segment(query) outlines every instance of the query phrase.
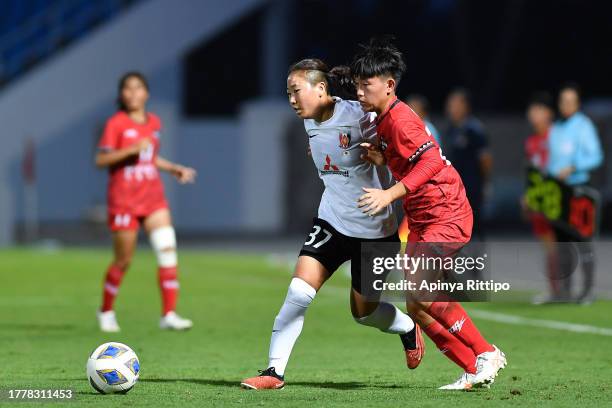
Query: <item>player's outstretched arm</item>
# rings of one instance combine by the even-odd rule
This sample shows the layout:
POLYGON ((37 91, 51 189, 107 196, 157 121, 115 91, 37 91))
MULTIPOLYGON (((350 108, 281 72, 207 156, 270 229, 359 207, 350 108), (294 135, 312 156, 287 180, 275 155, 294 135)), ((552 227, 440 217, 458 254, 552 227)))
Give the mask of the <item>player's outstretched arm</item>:
POLYGON ((150 144, 150 141, 144 139, 132 145, 122 149, 112 150, 107 150, 99 151, 95 157, 95 163, 97 167, 102 168, 112 166, 119 163, 128 158, 139 154, 143 150, 147 149, 150 144))
POLYGON ((170 161, 158 156, 155 163, 158 169, 167 172, 171 174, 182 184, 193 183, 197 174, 196 170, 190 167, 182 166, 182 165, 170 162, 170 161))

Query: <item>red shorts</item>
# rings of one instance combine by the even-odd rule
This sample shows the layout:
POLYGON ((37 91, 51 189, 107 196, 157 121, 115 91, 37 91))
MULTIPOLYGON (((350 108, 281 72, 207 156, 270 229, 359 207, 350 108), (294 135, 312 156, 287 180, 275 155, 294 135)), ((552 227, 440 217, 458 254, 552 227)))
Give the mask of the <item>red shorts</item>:
POLYGON ((458 253, 470 240, 473 223, 473 217, 471 214, 467 217, 457 221, 444 224, 432 224, 421 230, 411 230, 408 237, 408 244, 405 251, 412 256, 423 253, 428 256, 432 256, 451 257, 458 253))
POLYGON ((470 213, 468 217, 452 222, 444 224, 432 224, 420 230, 410 230, 408 238, 408 242, 443 243, 465 243, 470 242, 473 224, 473 217, 470 213))
POLYGON ((550 234, 554 231, 550 223, 547 218, 543 215, 538 213, 530 214, 530 218, 532 225, 532 231, 536 237, 540 237, 545 236, 550 234))
POLYGON ((161 209, 168 208, 165 204, 150 211, 146 214, 133 214, 129 212, 108 212, 108 219, 107 223, 109 228, 112 232, 124 230, 138 230, 142 221, 149 216, 155 212, 161 209))

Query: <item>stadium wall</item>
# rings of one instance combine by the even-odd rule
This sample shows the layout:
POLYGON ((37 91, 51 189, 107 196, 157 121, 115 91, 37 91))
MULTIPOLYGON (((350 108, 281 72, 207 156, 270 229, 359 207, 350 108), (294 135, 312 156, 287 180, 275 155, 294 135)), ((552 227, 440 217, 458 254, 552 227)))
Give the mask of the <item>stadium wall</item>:
MULTIPOLYGON (((223 27, 264 2, 263 0, 184 0, 179 3, 168 0, 151 0, 137 5, 48 61, 7 86, 0 95, 0 115, 3 127, 2 141, 3 147, 0 151, 0 247, 13 241, 13 231, 20 212, 19 196, 22 184, 19 168, 25 139, 31 138, 41 150, 37 151, 40 162, 38 185, 46 184, 40 192, 40 219, 47 217, 54 219, 79 216, 79 208, 99 198, 101 178, 91 167, 92 141, 96 138, 91 124, 100 124, 101 119, 109 115, 115 95, 117 78, 127 70, 137 69, 154 78, 151 85, 156 89, 154 109, 158 108, 168 129, 177 125, 179 120, 175 113, 178 89, 175 85, 176 63, 189 48, 214 35, 223 27), (73 194, 79 188, 85 188, 84 194, 73 194)), ((171 202, 175 199, 171 191, 171 202)))

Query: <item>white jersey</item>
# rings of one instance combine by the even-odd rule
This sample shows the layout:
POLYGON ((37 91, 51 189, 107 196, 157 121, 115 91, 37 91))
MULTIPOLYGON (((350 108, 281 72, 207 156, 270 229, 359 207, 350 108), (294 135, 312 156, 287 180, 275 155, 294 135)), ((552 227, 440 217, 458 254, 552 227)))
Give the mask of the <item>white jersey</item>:
POLYGON ((321 123, 311 119, 304 120, 305 129, 308 134, 311 155, 325 188, 318 211, 318 217, 326 221, 342 234, 352 237, 371 239, 387 237, 395 233, 397 229, 397 221, 391 205, 374 217, 370 217, 357 207, 359 197, 364 194, 363 187, 386 189, 393 185, 391 173, 386 166, 377 167, 361 159, 364 150, 359 144, 365 142, 376 142, 376 128, 374 122, 376 115, 372 113, 365 113, 358 102, 334 98, 335 102, 334 112, 331 118, 321 123))

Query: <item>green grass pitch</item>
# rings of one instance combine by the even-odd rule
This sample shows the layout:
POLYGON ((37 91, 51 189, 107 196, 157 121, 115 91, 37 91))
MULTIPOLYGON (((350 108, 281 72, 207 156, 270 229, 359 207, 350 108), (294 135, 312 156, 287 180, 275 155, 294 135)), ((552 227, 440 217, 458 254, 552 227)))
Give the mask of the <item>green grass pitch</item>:
MULTIPOLYGON (((287 386, 281 391, 246 391, 239 388, 239 381, 265 367, 271 326, 284 297, 291 273, 284 266, 272 266, 265 257, 238 253, 215 253, 184 250, 180 252, 181 297, 178 311, 196 322, 193 330, 184 333, 160 332, 157 327, 160 307, 154 259, 149 250, 140 250, 123 284, 116 308, 122 333, 109 335, 98 332, 95 317, 100 296, 102 275, 110 257, 109 250, 63 250, 52 252, 25 249, 0 251, 0 390, 66 388, 74 389, 76 401, 47 403, 50 407, 127 406, 271 406, 275 407, 338 406, 348 407, 391 406, 421 407, 454 404, 461 406, 612 406, 612 337, 522 326, 474 319, 485 335, 507 353, 509 364, 490 390, 463 392, 441 392, 437 387, 455 380, 461 372, 437 351, 428 339, 425 360, 416 371, 407 370, 398 337, 354 324, 348 306, 348 278, 338 273, 318 295, 308 313, 302 335, 296 345, 286 373, 287 386), (98 395, 88 384, 85 373, 86 357, 97 345, 107 341, 122 341, 135 349, 141 361, 141 380, 128 395, 98 395)), ((537 308, 518 304, 471 304, 468 308, 612 328, 612 302, 598 302, 590 307, 561 305, 537 308)), ((3 399, 0 406, 45 406, 41 401, 14 405, 3 399)))

